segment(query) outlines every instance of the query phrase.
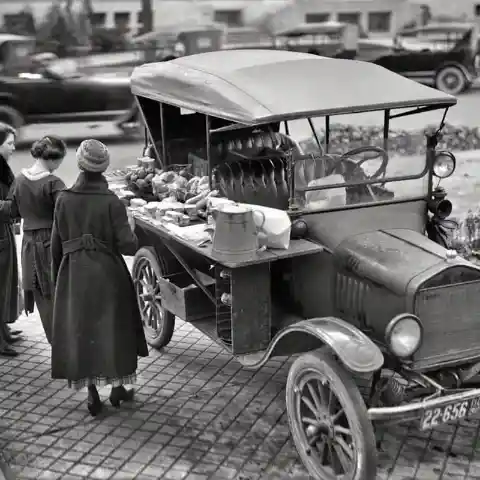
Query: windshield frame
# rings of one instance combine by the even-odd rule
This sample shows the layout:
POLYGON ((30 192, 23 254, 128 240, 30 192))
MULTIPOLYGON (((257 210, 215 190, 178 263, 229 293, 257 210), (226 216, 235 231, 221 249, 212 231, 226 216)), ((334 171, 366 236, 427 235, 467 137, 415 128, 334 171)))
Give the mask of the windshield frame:
MULTIPOLYGON (((330 116, 324 116, 325 124, 324 141, 322 145, 315 128, 314 120, 323 117, 305 117, 309 124, 312 136, 319 150, 319 154, 302 155, 295 158, 291 152, 286 154, 287 160, 291 165, 288 172, 290 189, 288 213, 298 215, 355 209, 386 205, 419 201, 426 201, 430 198, 433 186, 433 168, 432 143, 426 138, 425 164, 421 172, 416 174, 385 177, 317 186, 296 188, 294 174, 296 163, 305 160, 306 158, 313 159, 329 154, 328 150, 330 133, 330 116), (404 196, 398 199, 380 200, 316 209, 308 209, 296 203, 298 193, 303 193, 330 189, 360 186, 367 186, 421 179, 428 175, 425 195, 404 196)), ((384 110, 383 134, 384 148, 388 145, 390 123, 391 119, 402 117, 434 110, 428 106, 419 106, 416 108, 395 114, 392 114, 390 109, 384 110)), ((449 107, 446 107, 437 130, 431 136, 436 139, 443 128, 449 107)), ((285 120, 283 124, 287 135, 289 135, 289 121, 285 120)))

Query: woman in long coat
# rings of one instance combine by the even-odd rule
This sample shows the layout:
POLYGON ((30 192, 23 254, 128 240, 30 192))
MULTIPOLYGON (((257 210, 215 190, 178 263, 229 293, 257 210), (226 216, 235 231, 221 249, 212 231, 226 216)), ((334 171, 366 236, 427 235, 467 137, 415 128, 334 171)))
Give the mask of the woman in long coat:
POLYGON ((26 313, 32 313, 36 303, 38 309, 47 340, 51 343, 52 308, 53 304, 50 271, 51 266, 50 249, 51 234, 54 209, 57 196, 65 187, 63 181, 52 173, 61 165, 68 149, 61 138, 51 136, 46 136, 32 144, 31 153, 36 162, 29 168, 25 169, 16 177, 14 185, 11 190, 8 201, 0 201, 0 218, 4 218, 9 214, 12 218, 23 217, 22 268, 22 284, 24 291, 26 313))
MULTIPOLYGON (((13 335, 8 325, 14 322, 19 317, 18 292, 18 272, 17 255, 15 237, 12 227, 12 219, 8 217, 4 219, 0 218, 0 356, 7 356, 12 357, 18 355, 18 352, 9 345, 19 339, 13 335)), ((14 181, 14 176, 8 164, 8 162, 15 149, 15 130, 4 124, 0 124, 0 201, 6 199, 14 181)))
POLYGON ((120 402, 133 399, 133 390, 127 390, 123 385, 135 383, 138 356, 148 356, 148 351, 133 283, 122 255, 134 255, 137 248, 137 239, 130 225, 124 204, 109 189, 103 173, 109 165, 109 153, 104 144, 96 140, 84 140, 77 151, 77 161, 81 172, 75 184, 61 193, 57 200, 51 241, 52 257, 52 275, 55 288, 53 319, 52 362, 52 378, 68 380, 69 386, 78 389, 88 386, 88 408, 92 416, 98 415, 102 407, 96 386, 111 385, 110 403, 118 408, 120 402))

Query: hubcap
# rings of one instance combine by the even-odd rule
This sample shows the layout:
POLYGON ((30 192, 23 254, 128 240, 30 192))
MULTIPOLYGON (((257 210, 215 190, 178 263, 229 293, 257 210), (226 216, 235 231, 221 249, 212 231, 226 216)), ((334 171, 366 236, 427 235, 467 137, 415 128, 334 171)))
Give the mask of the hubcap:
POLYGON ((317 372, 308 372, 299 379, 298 388, 294 389, 296 400, 296 410, 297 420, 303 433, 305 452, 317 466, 320 470, 322 476, 329 479, 342 477, 355 473, 356 451, 354 438, 344 410, 332 387, 326 379, 319 378, 317 372))
POLYGON ((459 81, 458 76, 454 74, 449 74, 445 76, 444 81, 447 87, 451 89, 458 87, 459 81))
POLYGON ((135 283, 137 298, 143 323, 145 328, 151 331, 154 336, 159 336, 163 327, 163 318, 164 312, 161 306, 161 298, 159 284, 157 276, 151 264, 147 259, 143 258, 138 261, 135 283))

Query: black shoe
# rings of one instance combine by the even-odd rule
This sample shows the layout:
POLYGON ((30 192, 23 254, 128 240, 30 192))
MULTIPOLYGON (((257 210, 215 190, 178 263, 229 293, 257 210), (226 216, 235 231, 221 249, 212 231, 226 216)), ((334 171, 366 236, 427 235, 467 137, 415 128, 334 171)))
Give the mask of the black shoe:
POLYGON ((3 345, 5 346, 0 347, 0 356, 11 357, 15 357, 19 355, 19 353, 8 345, 3 345))
POLYGON ((102 410, 103 405, 99 397, 98 391, 94 385, 88 386, 88 400, 87 407, 89 412, 91 416, 96 417, 102 410))
POLYGON ((133 400, 134 396, 134 390, 132 389, 127 390, 123 385, 118 387, 113 387, 109 398, 111 405, 116 408, 120 407, 121 402, 129 402, 133 400))
POLYGON ((12 335, 11 333, 10 335, 5 337, 5 341, 9 344, 13 344, 18 342, 22 340, 22 337, 12 335))

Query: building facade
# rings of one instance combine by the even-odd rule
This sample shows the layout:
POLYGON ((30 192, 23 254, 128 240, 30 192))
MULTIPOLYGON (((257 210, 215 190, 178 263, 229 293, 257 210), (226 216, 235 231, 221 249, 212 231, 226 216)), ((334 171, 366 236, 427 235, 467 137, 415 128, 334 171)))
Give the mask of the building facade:
MULTIPOLYGON (((179 22, 191 21, 214 21, 233 26, 241 26, 250 24, 267 12, 272 12, 294 2, 303 12, 303 21, 314 22, 329 20, 347 21, 358 24, 364 32, 372 35, 389 36, 418 14, 418 6, 410 0, 152 0, 155 16, 153 23, 156 29, 179 22)), ((117 26, 126 27, 134 34, 141 25, 141 0, 92 0, 94 12, 93 21, 95 25, 110 28, 117 26)), ((19 13, 25 6, 20 0, 0 0, 0 20, 5 24, 9 17, 19 13)), ((28 0, 28 7, 36 20, 40 20, 46 16, 52 4, 52 0, 28 0)), ((74 8, 81 8, 81 0, 74 0, 74 8)), ((450 0, 429 0, 433 2, 457 3, 450 0)))

